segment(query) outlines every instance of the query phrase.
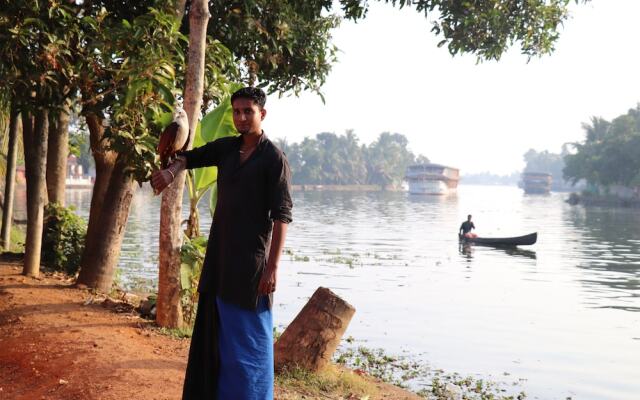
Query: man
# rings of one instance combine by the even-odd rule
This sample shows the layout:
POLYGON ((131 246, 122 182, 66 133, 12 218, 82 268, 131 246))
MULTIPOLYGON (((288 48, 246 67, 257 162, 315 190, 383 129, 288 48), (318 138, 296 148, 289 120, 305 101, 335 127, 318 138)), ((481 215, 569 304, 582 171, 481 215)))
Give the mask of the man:
POLYGON ((460 236, 470 238, 477 237, 477 235, 471 232, 472 229, 476 229, 474 223, 470 220, 472 220, 472 215, 468 215, 467 221, 464 221, 461 225, 459 230, 459 234, 460 236))
POLYGON ((258 88, 246 87, 235 92, 231 98, 234 125, 241 136, 223 138, 182 154, 167 169, 154 172, 151 183, 159 192, 172 182, 175 175, 184 169, 218 166, 218 198, 198 289, 200 296, 183 392, 183 399, 273 399, 273 326, 271 313, 272 295, 276 289, 278 264, 286 236, 287 224, 291 222, 290 170, 285 156, 264 134, 261 125, 267 113, 265 108, 266 94, 258 88))

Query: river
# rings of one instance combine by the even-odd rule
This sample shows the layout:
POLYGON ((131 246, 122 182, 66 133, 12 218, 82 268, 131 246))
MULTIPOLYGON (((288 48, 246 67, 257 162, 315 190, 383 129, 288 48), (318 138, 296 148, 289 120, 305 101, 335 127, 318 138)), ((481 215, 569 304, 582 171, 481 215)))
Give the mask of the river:
MULTIPOLYGON (((517 385, 516 392, 523 390, 532 399, 640 399, 640 210, 613 208, 586 208, 565 204, 566 194, 554 193, 548 196, 527 196, 515 187, 462 185, 455 196, 413 196, 400 192, 295 192, 294 216, 281 266, 274 310, 275 324, 280 330, 290 322, 318 286, 328 287, 353 305, 357 311, 345 335, 354 337, 355 343, 419 361, 432 368, 517 385), (475 246, 460 248, 455 232, 467 214, 471 214, 481 236, 515 236, 538 231, 538 244, 514 251, 475 246)), ((120 277, 123 285, 156 285, 159 199, 143 189, 134 198, 120 262, 120 277)), ((87 190, 69 190, 67 203, 76 205, 78 214, 87 216, 91 192, 87 190)), ((210 218, 204 201, 201 209, 203 231, 207 232, 210 218)))

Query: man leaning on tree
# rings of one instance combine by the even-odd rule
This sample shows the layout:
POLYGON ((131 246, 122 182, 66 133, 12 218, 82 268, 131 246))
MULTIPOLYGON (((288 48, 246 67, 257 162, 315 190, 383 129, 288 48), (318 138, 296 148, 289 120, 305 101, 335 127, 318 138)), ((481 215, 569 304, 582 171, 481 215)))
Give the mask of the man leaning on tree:
POLYGON ((198 290, 200 295, 183 392, 183 399, 272 399, 274 375, 273 348, 272 296, 276 289, 278 264, 285 240, 288 223, 292 222, 289 166, 285 156, 267 137, 260 126, 267 113, 265 107, 266 95, 260 88, 246 87, 235 92, 231 98, 234 125, 241 136, 222 138, 190 151, 182 152, 167 169, 154 172, 152 182, 154 188, 160 192, 171 183, 175 175, 182 170, 212 166, 218 167, 217 192, 218 196, 198 290))

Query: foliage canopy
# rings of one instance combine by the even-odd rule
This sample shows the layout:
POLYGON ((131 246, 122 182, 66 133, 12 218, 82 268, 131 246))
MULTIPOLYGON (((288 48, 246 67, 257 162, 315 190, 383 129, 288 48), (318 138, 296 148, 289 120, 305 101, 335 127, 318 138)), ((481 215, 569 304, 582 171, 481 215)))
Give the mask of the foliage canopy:
MULTIPOLYGON (((331 31, 344 19, 355 21, 365 18, 371 3, 364 0, 305 0, 247 0, 235 2, 230 7, 228 2, 220 0, 209 0, 209 6, 212 16, 207 32, 233 52, 235 58, 244 66, 245 74, 270 91, 282 93, 289 92, 298 93, 304 89, 319 92, 336 58, 337 49, 331 42, 331 31)), ((519 44, 521 53, 529 57, 550 53, 559 35, 559 28, 569 15, 569 4, 580 0, 493 0, 471 1, 429 0, 378 0, 400 8, 411 8, 433 20, 431 29, 440 39, 439 46, 447 45, 450 54, 471 53, 477 55, 479 60, 498 60, 508 47, 519 44)))

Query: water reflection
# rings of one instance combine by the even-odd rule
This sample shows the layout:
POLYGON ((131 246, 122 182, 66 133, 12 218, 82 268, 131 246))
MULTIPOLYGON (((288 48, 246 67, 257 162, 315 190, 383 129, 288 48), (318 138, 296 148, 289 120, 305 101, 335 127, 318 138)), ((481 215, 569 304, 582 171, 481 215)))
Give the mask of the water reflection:
POLYGON ((503 247, 499 246, 479 245, 468 243, 462 243, 462 241, 459 245, 459 252, 464 260, 469 261, 473 259, 474 250, 476 246, 479 246, 486 249, 490 251, 502 252, 510 256, 517 257, 522 257, 530 259, 535 260, 537 259, 536 252, 532 250, 523 249, 518 247, 503 247))
POLYGON ((473 258, 473 253, 474 249, 473 246, 469 243, 460 242, 459 247, 459 253, 463 256, 462 258, 467 261, 471 261, 473 258))
POLYGON ((517 247, 510 247, 512 248, 506 247, 508 248, 498 248, 498 250, 503 251, 509 255, 511 256, 528 258, 529 259, 536 260, 537 258, 536 252, 533 250, 524 249, 517 247))

